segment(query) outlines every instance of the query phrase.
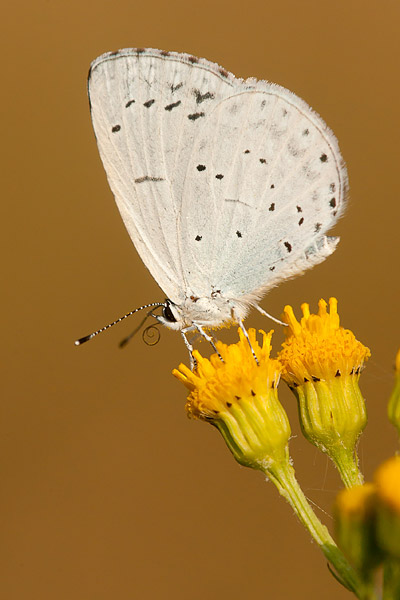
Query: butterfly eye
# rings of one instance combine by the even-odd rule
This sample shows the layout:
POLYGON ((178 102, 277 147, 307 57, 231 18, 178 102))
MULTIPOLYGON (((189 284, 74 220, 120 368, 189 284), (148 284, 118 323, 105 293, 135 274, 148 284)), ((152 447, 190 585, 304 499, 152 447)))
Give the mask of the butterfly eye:
POLYGON ((165 319, 170 322, 177 322, 177 321, 170 307, 170 304, 167 300, 167 304, 164 307, 162 312, 165 319))

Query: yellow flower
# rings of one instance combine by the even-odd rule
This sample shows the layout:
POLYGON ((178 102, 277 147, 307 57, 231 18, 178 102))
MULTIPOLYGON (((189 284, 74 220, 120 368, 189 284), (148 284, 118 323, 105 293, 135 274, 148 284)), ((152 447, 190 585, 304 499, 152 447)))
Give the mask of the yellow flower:
POLYGON ((395 380, 395 384, 391 395, 389 400, 388 409, 388 415, 389 419, 392 423, 397 429, 400 436, 400 348, 397 353, 395 365, 396 371, 395 380))
POLYGON ((190 391, 186 406, 189 416, 210 422, 218 428, 236 459, 242 464, 264 470, 276 460, 288 460, 287 443, 290 436, 290 426, 285 412, 278 400, 277 389, 282 367, 278 361, 270 358, 272 331, 268 334, 260 330, 263 338, 262 345, 258 343, 255 329, 248 329, 249 340, 258 360, 257 364, 247 340, 239 328, 239 343, 228 345, 218 341, 216 345, 222 359, 215 353, 208 360, 195 350, 193 354, 197 365, 194 372, 182 364, 172 372, 190 391))
POLYGON ((378 519, 377 530, 378 528, 378 538, 381 548, 391 556, 400 559, 400 456, 394 456, 383 463, 376 472, 374 478, 377 490, 377 494, 379 502, 378 519))
POLYGON ((318 314, 310 314, 309 304, 302 304, 303 318, 298 322, 290 305, 285 307, 283 317, 288 326, 285 330, 286 338, 278 357, 283 366, 282 377, 297 397, 302 430, 306 438, 332 459, 339 470, 342 478, 347 486, 356 485, 362 483, 355 454, 355 447, 358 437, 367 423, 365 404, 358 385, 359 376, 365 361, 370 357, 370 350, 360 343, 351 331, 341 327, 335 298, 329 298, 330 313, 327 312, 327 303, 320 299, 318 314))
POLYGON ((375 498, 376 492, 374 484, 370 483, 365 483, 365 484, 354 487, 350 489, 345 489, 340 491, 336 498, 336 507, 342 515, 344 515, 348 518, 358 518, 361 522, 368 518, 374 513, 376 502, 375 498))
POLYGON ((317 518, 296 479, 288 448, 291 431, 286 413, 278 400, 277 389, 282 369, 280 362, 270 358, 272 330, 268 335, 261 330, 262 344, 258 343, 255 329, 249 329, 248 340, 239 328, 239 342, 228 346, 220 342, 215 343, 219 354, 213 354, 208 360, 197 351, 192 352, 197 366, 194 372, 182 364, 172 372, 186 387, 189 391, 186 407, 189 416, 209 422, 219 430, 232 454, 240 464, 262 471, 289 503, 302 523, 308 530, 338 574, 344 585, 356 593, 361 587, 361 582, 336 545, 328 530, 317 518), (252 349, 257 357, 256 362, 252 349))
POLYGON ((283 320, 289 325, 285 328, 286 340, 279 356, 284 368, 282 376, 290 385, 300 385, 307 381, 337 377, 350 374, 358 377, 365 361, 370 357, 370 350, 357 340, 352 332, 340 326, 340 321, 337 309, 337 302, 336 298, 330 298, 329 303, 330 313, 327 312, 327 303, 322 299, 318 302, 319 309, 316 315, 310 314, 309 305, 305 302, 301 307, 303 314, 299 324, 290 305, 284 308, 283 320))
POLYGON ((358 569, 366 579, 371 579, 371 571, 381 562, 382 556, 376 542, 375 523, 377 500, 375 487, 371 482, 348 489, 344 489, 337 495, 334 508, 335 528, 339 546, 344 552, 354 567, 358 569))
POLYGON ((388 508, 397 513, 400 520, 400 456, 394 456, 386 461, 380 466, 375 475, 375 479, 378 489, 379 498, 388 508))

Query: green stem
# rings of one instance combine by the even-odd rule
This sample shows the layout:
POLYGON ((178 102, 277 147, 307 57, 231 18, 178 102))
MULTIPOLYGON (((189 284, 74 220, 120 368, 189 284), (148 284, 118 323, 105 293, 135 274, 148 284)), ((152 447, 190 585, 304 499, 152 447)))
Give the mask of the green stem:
POLYGON ((276 462, 267 466, 264 471, 267 476, 275 485, 280 493, 289 503, 302 523, 317 543, 328 560, 338 574, 338 579, 359 598, 364 600, 374 598, 365 588, 362 581, 336 545, 327 528, 318 519, 307 500, 295 477, 294 468, 286 461, 284 462, 276 462))
POLYGON ((338 446, 337 448, 331 450, 330 456, 339 472, 342 481, 347 488, 350 488, 364 483, 364 478, 358 466, 358 461, 354 452, 346 448, 342 448, 338 446))

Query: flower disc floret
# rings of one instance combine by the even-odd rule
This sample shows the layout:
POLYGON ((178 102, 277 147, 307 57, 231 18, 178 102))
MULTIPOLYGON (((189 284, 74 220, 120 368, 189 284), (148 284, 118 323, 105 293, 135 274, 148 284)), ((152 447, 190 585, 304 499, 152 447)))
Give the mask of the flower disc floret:
POLYGON ((277 388, 282 368, 278 361, 270 358, 272 331, 268 334, 260 330, 263 340, 261 346, 257 341, 255 329, 249 329, 249 342, 239 328, 239 343, 228 345, 218 342, 216 346, 220 356, 214 354, 208 360, 195 350, 193 356, 197 364, 194 373, 182 363, 173 373, 190 391, 186 404, 186 408, 189 416, 210 422, 219 429, 236 460, 242 464, 254 468, 265 470, 277 464, 286 464, 289 459, 287 446, 290 435, 290 426, 285 412, 278 399, 277 388), (256 362, 252 348, 257 358, 256 362))
POLYGON ((215 353, 208 359, 203 357, 196 349, 192 354, 197 364, 195 371, 191 371, 186 365, 182 364, 173 373, 190 391, 186 407, 189 416, 206 420, 220 418, 221 413, 228 412, 232 404, 240 401, 243 397, 260 395, 277 386, 279 382, 282 365, 276 360, 270 358, 272 329, 268 334, 260 330, 263 338, 262 345, 258 343, 255 329, 249 329, 248 334, 251 345, 258 359, 259 366, 255 360, 248 342, 239 328, 239 342, 229 345, 217 340, 216 347, 223 361, 215 353))
POLYGON ((301 307, 303 316, 298 323, 291 306, 286 306, 283 315, 283 320, 289 325, 285 330, 286 338, 279 356, 283 366, 282 377, 290 384, 299 385, 306 381, 318 379, 328 379, 337 376, 347 374, 358 375, 364 363, 370 355, 369 349, 356 339, 352 332, 340 326, 340 321, 337 309, 337 301, 334 297, 329 299, 329 313, 327 309, 327 303, 322 299, 318 302, 319 309, 317 314, 310 314, 309 305, 305 302, 301 307))

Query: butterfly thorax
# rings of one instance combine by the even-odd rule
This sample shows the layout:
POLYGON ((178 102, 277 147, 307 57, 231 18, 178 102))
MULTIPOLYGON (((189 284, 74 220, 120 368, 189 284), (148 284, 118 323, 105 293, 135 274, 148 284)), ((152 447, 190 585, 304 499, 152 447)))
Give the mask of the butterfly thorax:
POLYGON ((250 308, 250 304, 222 297, 214 294, 209 297, 197 297, 192 295, 186 298, 184 302, 179 305, 167 300, 167 308, 163 315, 159 320, 170 329, 179 330, 190 328, 195 325, 212 328, 221 327, 245 318, 250 308))

